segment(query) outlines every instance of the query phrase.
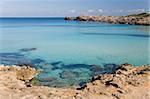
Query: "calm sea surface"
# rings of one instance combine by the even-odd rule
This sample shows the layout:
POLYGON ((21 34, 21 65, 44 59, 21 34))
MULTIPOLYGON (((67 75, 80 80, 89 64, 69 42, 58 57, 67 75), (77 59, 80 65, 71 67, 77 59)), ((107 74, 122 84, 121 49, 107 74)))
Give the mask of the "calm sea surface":
POLYGON ((0 63, 9 65, 14 64, 18 65, 23 64, 29 64, 36 68, 44 70, 40 75, 37 76, 37 77, 43 85, 54 86, 60 86, 77 85, 83 83, 89 79, 94 75, 101 73, 107 72, 111 70, 119 64, 127 62, 137 66, 150 63, 148 50, 150 44, 149 40, 150 36, 149 31, 149 26, 124 25, 93 22, 88 22, 66 21, 61 18, 1 18, 0 21, 0 63))

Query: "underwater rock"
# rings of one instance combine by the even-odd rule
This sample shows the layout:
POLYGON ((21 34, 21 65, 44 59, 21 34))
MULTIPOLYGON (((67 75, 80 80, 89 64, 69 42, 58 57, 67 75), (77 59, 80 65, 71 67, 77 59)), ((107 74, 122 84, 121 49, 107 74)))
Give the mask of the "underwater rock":
POLYGON ((94 72, 98 72, 104 69, 100 66, 96 65, 91 65, 90 71, 91 70, 94 72))
POLYGON ((43 78, 39 78, 38 81, 39 79, 39 84, 44 86, 55 87, 64 87, 64 83, 62 83, 62 82, 57 79, 59 78, 53 77, 47 77, 43 78))
POLYGON ((52 70, 61 69, 65 66, 63 62, 61 61, 55 61, 57 62, 53 62, 49 63, 53 66, 52 70))
POLYGON ((51 69, 53 70, 59 69, 61 68, 56 66, 51 69))
POLYGON ((56 61, 58 62, 55 62, 49 63, 54 66, 62 64, 62 61, 56 61))
POLYGON ((89 69, 91 66, 92 65, 85 64, 71 64, 67 65, 63 65, 65 66, 62 68, 67 69, 72 69, 81 68, 85 68, 89 69))
POLYGON ((41 68, 45 73, 48 72, 46 73, 51 72, 52 69, 53 71, 53 66, 51 64, 47 63, 42 65, 41 64, 41 68))
POLYGON ((22 48, 24 49, 19 49, 19 51, 24 52, 28 52, 33 51, 38 49, 36 48, 22 48))
POLYGON ((30 60, 26 58, 24 54, 18 53, 14 52, 16 53, 0 53, 0 57, 1 63, 11 65, 12 64, 16 65, 21 64, 26 64, 24 63, 29 64, 31 64, 30 60))
POLYGON ((33 59, 32 58, 31 63, 36 64, 45 63, 46 61, 42 59, 38 58, 37 59, 33 59))
POLYGON ((14 52, 15 53, 0 53, 0 57, 7 58, 19 58, 24 57, 24 54, 22 54, 14 52))
POLYGON ((57 78, 53 77, 48 77, 44 78, 40 78, 39 80, 43 82, 53 82, 57 80, 57 78))
POLYGON ((98 75, 104 73, 104 68, 100 66, 96 65, 91 65, 90 69, 92 72, 93 77, 94 75, 98 75))
POLYGON ((119 65, 111 63, 107 64, 103 64, 105 65, 103 66, 106 71, 111 73, 115 71, 117 67, 118 69, 119 65))
POLYGON ((29 60, 25 58, 0 58, 1 62, 1 63, 5 64, 9 64, 7 65, 12 64, 16 65, 21 64, 31 64, 30 60, 29 60))
POLYGON ((71 70, 64 70, 64 71, 60 73, 60 78, 65 79, 72 79, 78 77, 79 74, 77 74, 79 73, 71 70))

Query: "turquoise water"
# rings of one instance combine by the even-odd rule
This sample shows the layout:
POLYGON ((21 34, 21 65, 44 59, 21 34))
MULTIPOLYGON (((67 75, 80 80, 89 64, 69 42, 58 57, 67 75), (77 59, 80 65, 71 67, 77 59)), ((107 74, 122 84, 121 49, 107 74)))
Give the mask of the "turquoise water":
POLYGON ((29 64, 36 68, 44 70, 40 75, 36 76, 41 82, 42 84, 50 86, 60 86, 77 85, 82 82, 88 81, 92 76, 97 74, 112 70, 116 66, 123 63, 127 62, 137 66, 139 65, 150 64, 149 55, 149 40, 150 36, 149 31, 149 27, 147 26, 126 25, 112 24, 93 22, 88 22, 66 21, 61 18, 4 18, 0 20, 0 63, 9 65, 14 64, 18 65, 25 64, 29 64))

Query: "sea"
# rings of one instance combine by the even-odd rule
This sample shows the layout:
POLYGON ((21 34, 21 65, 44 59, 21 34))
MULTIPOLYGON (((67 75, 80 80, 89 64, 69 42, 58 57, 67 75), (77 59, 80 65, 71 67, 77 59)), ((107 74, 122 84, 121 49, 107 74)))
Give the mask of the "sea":
POLYGON ((76 21, 67 21, 59 17, 53 18, 0 18, 0 64, 11 65, 17 65, 21 66, 25 65, 29 65, 35 68, 43 71, 38 75, 36 77, 40 85, 56 87, 76 86, 81 85, 81 86, 86 82, 87 82, 94 76, 100 74, 106 73, 110 73, 121 64, 125 63, 129 63, 135 65, 133 66, 138 66, 150 64, 149 54, 150 44, 150 31, 150 26, 131 25, 123 24, 112 24, 100 22, 76 21))

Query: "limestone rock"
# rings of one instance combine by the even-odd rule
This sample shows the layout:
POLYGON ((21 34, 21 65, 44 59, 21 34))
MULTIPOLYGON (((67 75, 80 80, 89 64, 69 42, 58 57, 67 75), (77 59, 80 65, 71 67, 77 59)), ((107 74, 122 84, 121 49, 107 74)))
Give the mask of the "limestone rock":
MULTIPOLYGON (((145 13, 147 14, 141 16, 139 13, 139 15, 135 15, 129 16, 131 15, 127 16, 79 16, 75 18, 75 20, 80 21, 94 21, 101 22, 105 22, 113 24, 128 24, 133 25, 131 24, 138 25, 150 25, 150 20, 149 22, 150 18, 150 14, 149 14, 145 13)), ((71 20, 71 18, 67 17, 66 18, 67 20, 71 20)))
POLYGON ((23 67, 19 70, 16 71, 17 77, 17 79, 25 81, 28 81, 35 77, 38 73, 35 69, 27 66, 26 68, 25 66, 23 67))
MULTIPOLYGON (((37 86, 29 85, 31 84, 26 81, 32 79, 37 73, 38 72, 34 69, 29 67, 23 66, 24 67, 14 66, 3 66, 5 65, 0 66, 0 97, 3 99, 42 99, 40 98, 47 99, 134 99, 149 99, 149 93, 148 93, 150 88, 149 81, 149 76, 150 66, 141 66, 137 67, 133 66, 130 64, 123 64, 118 67, 120 68, 116 68, 115 72, 108 74, 101 74, 94 77, 93 77, 91 81, 78 88, 78 91, 76 88, 78 87, 74 87, 66 88, 67 87, 59 88, 55 88, 43 86, 37 86)), ((71 77, 75 76, 74 74, 73 76, 71 71, 71 77)), ((50 79, 48 79, 48 81, 53 81, 50 79)), ((66 77, 68 77, 69 72, 66 77)))

